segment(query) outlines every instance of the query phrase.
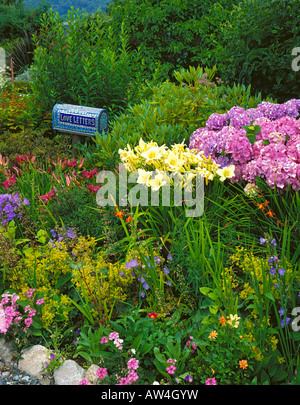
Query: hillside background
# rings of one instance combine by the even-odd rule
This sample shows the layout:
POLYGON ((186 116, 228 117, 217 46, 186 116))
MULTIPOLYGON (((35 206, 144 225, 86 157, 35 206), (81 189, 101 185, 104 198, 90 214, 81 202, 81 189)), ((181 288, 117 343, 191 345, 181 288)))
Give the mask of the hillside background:
POLYGON ((46 4, 55 11, 57 11, 61 16, 66 15, 71 6, 74 6, 75 9, 79 9, 84 12, 91 13, 96 12, 99 8, 103 11, 105 11, 106 6, 109 0, 51 0, 47 1, 41 0, 24 0, 24 5, 31 8, 35 8, 42 4, 46 4))

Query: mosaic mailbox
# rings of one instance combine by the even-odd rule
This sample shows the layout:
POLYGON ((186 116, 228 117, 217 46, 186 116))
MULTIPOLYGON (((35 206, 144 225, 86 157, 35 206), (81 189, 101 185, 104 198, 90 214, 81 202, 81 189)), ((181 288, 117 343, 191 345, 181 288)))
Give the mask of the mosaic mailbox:
POLYGON ((66 104, 55 104, 52 113, 52 123, 53 129, 79 136, 93 136, 97 132, 107 131, 108 127, 108 112, 104 109, 81 106, 66 104))

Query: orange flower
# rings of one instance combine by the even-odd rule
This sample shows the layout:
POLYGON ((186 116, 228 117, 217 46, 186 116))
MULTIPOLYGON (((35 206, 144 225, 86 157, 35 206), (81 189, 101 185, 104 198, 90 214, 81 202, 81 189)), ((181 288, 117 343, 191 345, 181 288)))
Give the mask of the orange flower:
POLYGON ((127 220, 126 218, 126 222, 132 222, 133 221, 131 216, 128 216, 127 220))
POLYGON ((247 360, 240 360, 239 362, 240 368, 245 369, 249 366, 248 365, 247 360))
POLYGON ((258 208, 264 210, 265 208, 265 203, 259 203, 261 204, 257 203, 258 208))
POLYGON ((124 211, 123 213, 120 209, 120 211, 117 211, 115 214, 115 216, 121 219, 122 217, 123 219, 124 211))
POLYGON ((274 214, 269 208, 269 210, 266 214, 265 212, 265 215, 269 215, 267 216, 271 217, 275 216, 275 212, 274 214))
POLYGON ((220 319, 219 317, 219 321, 223 326, 226 322, 226 320, 224 316, 223 315, 220 319))
POLYGON ((217 337, 218 333, 215 331, 217 330, 213 331, 209 334, 209 339, 215 339, 217 337))

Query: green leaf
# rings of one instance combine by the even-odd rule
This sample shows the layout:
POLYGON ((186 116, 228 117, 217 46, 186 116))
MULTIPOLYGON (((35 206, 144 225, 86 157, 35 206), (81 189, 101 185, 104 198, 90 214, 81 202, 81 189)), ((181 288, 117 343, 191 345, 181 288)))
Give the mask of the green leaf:
POLYGON ((276 373, 273 378, 274 381, 281 381, 285 379, 288 375, 288 374, 285 370, 281 369, 279 369, 276 373))
POLYGON ((157 347, 154 348, 154 353, 155 357, 160 363, 165 364, 166 360, 166 358, 164 354, 160 353, 159 348, 157 347))
POLYGON ((263 295, 266 295, 264 296, 268 298, 272 301, 275 302, 275 299, 271 292, 267 292, 263 295))
POLYGON ((219 308, 218 305, 210 305, 209 307, 209 311, 213 314, 216 314, 217 313, 219 308))
POLYGON ((205 287, 200 287, 200 289, 199 289, 202 294, 207 295, 210 293, 214 292, 213 291, 211 288, 205 287))

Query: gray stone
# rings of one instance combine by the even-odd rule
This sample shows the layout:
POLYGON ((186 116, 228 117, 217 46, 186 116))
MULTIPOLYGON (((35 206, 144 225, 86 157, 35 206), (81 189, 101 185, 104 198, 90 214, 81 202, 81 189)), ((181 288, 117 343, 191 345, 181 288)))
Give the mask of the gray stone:
POLYGON ((9 342, 5 341, 5 339, 3 338, 1 339, 0 340, 0 357, 7 366, 12 366, 13 362, 12 357, 12 344, 9 342))
POLYGON ((54 370, 54 374, 55 384, 60 385, 78 385, 81 380, 84 379, 85 375, 85 370, 73 360, 66 360, 59 368, 54 370))
POLYGON ((96 384, 98 380, 99 382, 99 378, 96 374, 96 372, 99 368, 99 366, 94 364, 93 364, 87 370, 84 378, 90 382, 92 384, 96 384))
POLYGON ((48 349, 41 345, 33 345, 30 349, 24 350, 21 354, 23 359, 19 360, 18 366, 20 370, 33 376, 39 378, 41 378, 45 372, 43 365, 48 359, 48 349))

